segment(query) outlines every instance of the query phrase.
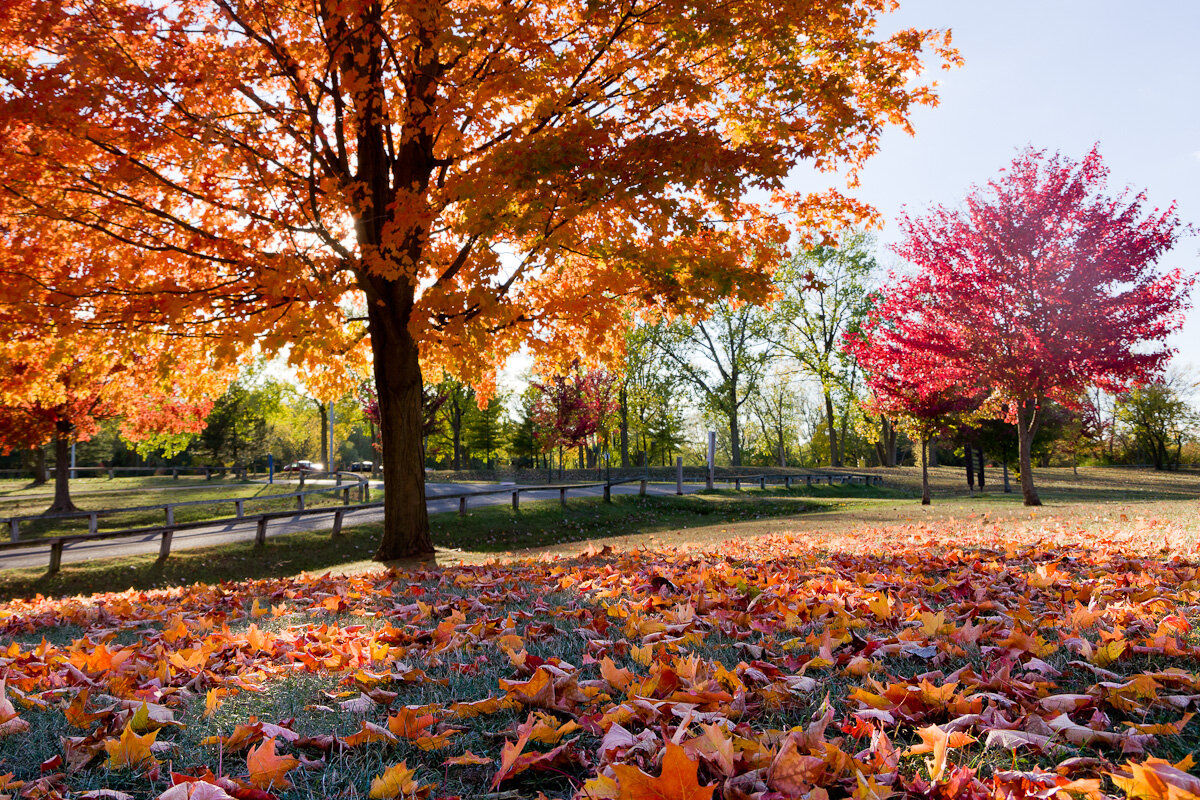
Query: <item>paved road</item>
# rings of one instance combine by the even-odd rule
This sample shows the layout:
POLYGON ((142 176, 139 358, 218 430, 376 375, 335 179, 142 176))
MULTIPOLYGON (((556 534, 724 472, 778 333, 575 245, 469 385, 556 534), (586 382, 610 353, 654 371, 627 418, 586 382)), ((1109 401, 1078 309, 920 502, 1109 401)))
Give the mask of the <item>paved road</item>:
MULTIPOLYGON (((162 536, 155 533, 140 537, 72 543, 64 547, 62 559, 64 564, 92 559, 141 554, 158 554, 162 536)), ((178 531, 173 536, 172 551, 226 543, 252 541, 256 533, 256 521, 235 521, 209 527, 178 531)), ((511 485, 432 483, 425 485, 430 513, 458 510, 458 498, 438 500, 439 495, 453 494, 468 490, 484 491, 491 488, 506 488, 511 485)), ((35 540, 30 543, 30 548, 19 548, 0 552, 0 569, 26 567, 46 567, 49 561, 48 546, 35 540)), ((272 537, 294 532, 331 529, 333 519, 331 514, 278 519, 268 522, 267 536, 272 537)), ((343 525, 349 525, 382 520, 383 509, 370 509, 346 514, 343 525)), ((507 492, 469 498, 468 507, 511 503, 511 493, 507 492)), ((521 502, 558 499, 558 489, 538 490, 532 487, 521 491, 521 502)), ((647 488, 648 493, 659 495, 675 495, 675 484, 651 484, 647 488)), ((568 499, 584 496, 602 496, 602 486, 568 491, 568 499)), ((614 485, 613 492, 619 494, 632 494, 640 490, 637 483, 614 485)), ((381 499, 382 483, 372 483, 372 497, 381 499)), ((703 484, 684 484, 685 493, 699 491, 703 484)))

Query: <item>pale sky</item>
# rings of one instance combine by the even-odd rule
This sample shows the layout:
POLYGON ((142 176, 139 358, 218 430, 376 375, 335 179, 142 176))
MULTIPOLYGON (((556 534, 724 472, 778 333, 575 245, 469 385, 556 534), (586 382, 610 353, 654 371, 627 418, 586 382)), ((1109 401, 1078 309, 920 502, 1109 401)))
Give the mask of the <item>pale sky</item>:
MULTIPOLYGON (((1109 169, 1110 193, 1127 187, 1146 191, 1150 206, 1165 207, 1175 200, 1182 221, 1200 228, 1200 7, 1200 0, 901 0, 901 10, 890 16, 886 27, 950 28, 965 63, 961 68, 937 73, 941 104, 912 115, 915 137, 889 130, 877 155, 861 173, 861 184, 853 195, 876 206, 887 222, 880 241, 885 244, 897 237, 895 218, 903 208, 916 215, 935 202, 955 206, 973 184, 985 184, 1027 144, 1080 159, 1096 142, 1109 169)), ((1173 339, 1178 361, 1200 367, 1200 309, 1192 308, 1183 332, 1173 339)), ((1183 238, 1160 265, 1200 273, 1200 235, 1183 238)), ((795 188, 807 187, 814 176, 807 172, 796 176, 795 188)), ((883 252, 880 261, 888 266, 900 264, 894 254, 883 252)), ((1193 305, 1200 305, 1200 287, 1196 287, 1193 305)))

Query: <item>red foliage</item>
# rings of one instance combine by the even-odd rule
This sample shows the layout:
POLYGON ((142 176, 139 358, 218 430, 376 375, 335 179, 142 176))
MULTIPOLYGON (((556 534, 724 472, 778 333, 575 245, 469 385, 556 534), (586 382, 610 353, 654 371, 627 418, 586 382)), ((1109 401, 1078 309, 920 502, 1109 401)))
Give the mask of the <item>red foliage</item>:
POLYGON ((582 445, 600 429, 605 419, 615 413, 617 406, 616 392, 617 376, 604 370, 583 371, 576 361, 568 375, 558 375, 545 382, 533 384, 540 394, 535 405, 533 415, 539 442, 548 447, 570 447, 582 445))
POLYGON ((961 209, 935 208, 922 218, 901 218, 905 238, 896 250, 919 270, 880 298, 865 336, 900 384, 907 379, 920 397, 931 398, 937 389, 920 385, 932 377, 934 386, 977 385, 987 388, 1019 426, 1023 488, 1027 504, 1039 504, 1029 473, 1029 447, 1048 399, 1072 407, 1089 384, 1112 388, 1153 375, 1172 354, 1162 341, 1180 326, 1193 280, 1176 269, 1161 275, 1153 265, 1177 240, 1181 227, 1173 208, 1144 212, 1145 195, 1104 195, 1107 172, 1095 148, 1080 162, 1034 150, 1023 151, 1000 177, 971 192, 961 209))

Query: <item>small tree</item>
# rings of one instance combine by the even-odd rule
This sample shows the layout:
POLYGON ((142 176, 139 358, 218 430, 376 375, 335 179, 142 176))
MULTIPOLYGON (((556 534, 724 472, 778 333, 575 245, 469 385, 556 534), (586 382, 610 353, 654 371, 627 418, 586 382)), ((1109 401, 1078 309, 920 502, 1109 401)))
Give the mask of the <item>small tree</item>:
POLYGON ((534 410, 534 420, 544 446, 558 448, 560 473, 562 469, 562 452, 564 448, 585 446, 591 437, 600 431, 606 419, 617 411, 616 391, 617 377, 604 370, 584 371, 577 361, 568 374, 555 376, 543 382, 534 384, 539 394, 534 410))
POLYGON ((962 210, 936 207, 920 219, 902 218, 903 239, 896 252, 917 266, 918 273, 884 294, 876 312, 891 323, 874 330, 887 341, 887 349, 937 367, 958 382, 986 387, 1017 426, 1021 485, 1026 505, 1041 505, 1032 478, 1032 443, 1049 400, 1069 405, 1092 383, 1109 389, 1155 374, 1171 355, 1163 339, 1181 326, 1192 281, 1177 270, 1159 275, 1153 265, 1176 241, 1180 226, 1174 210, 1144 212, 1145 195, 1104 195, 1107 172, 1095 148, 1080 162, 1034 150, 1023 151, 1000 177, 969 194, 962 210))
POLYGON ((61 332, 56 336, 29 335, 21 331, 7 331, 11 337, 0 343, 0 452, 55 443, 55 497, 47 512, 75 511, 69 488, 71 444, 92 438, 103 420, 121 418, 121 434, 131 441, 155 441, 169 447, 183 447, 188 437, 177 438, 170 434, 198 434, 212 405, 211 395, 219 392, 232 376, 225 370, 207 369, 207 359, 197 342, 140 334, 119 338, 103 334, 61 332))

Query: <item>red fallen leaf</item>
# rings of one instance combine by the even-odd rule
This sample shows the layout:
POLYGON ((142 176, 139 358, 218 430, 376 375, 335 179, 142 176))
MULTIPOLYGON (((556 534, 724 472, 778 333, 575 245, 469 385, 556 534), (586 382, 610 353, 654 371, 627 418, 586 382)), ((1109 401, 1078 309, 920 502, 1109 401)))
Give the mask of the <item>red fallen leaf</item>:
POLYGON ((515 763, 527 744, 534 724, 532 713, 525 723, 518 727, 518 739, 514 742, 505 742, 502 748, 500 766, 491 782, 491 787, 494 791, 501 783, 509 777, 515 763))
POLYGON ((654 777, 633 766, 618 764, 612 766, 619 790, 618 800, 710 800, 717 785, 700 786, 697 779, 698 763, 688 758, 683 747, 672 742, 667 742, 660 776, 654 777))
POLYGON ((63 765, 64 761, 61 754, 53 757, 42 762, 40 766, 40 773, 45 774, 56 770, 63 765))

